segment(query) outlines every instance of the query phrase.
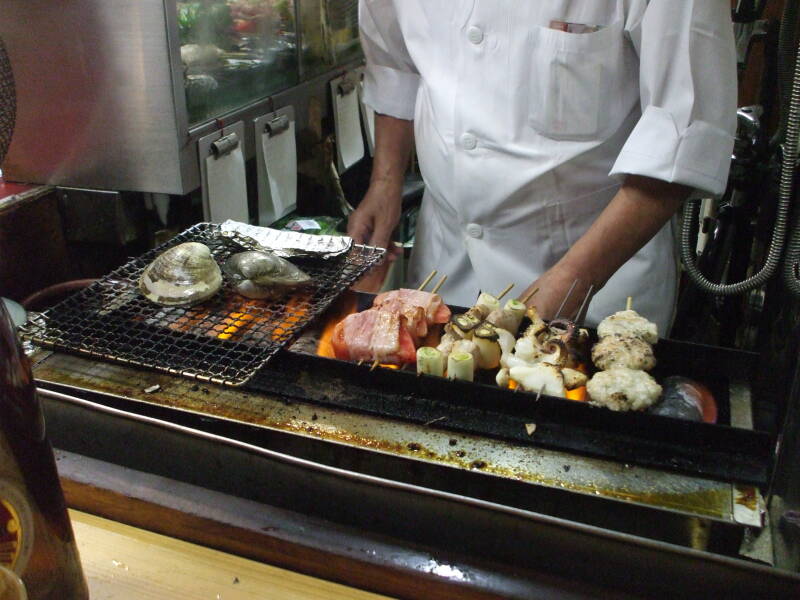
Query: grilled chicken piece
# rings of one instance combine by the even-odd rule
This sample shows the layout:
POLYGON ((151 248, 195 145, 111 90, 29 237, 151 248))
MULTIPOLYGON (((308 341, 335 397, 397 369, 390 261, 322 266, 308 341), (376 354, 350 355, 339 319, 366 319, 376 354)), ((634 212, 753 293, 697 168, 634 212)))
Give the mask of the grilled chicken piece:
POLYGON ((656 362, 652 348, 647 342, 638 337, 626 336, 618 334, 613 334, 602 338, 592 349, 592 361, 598 369, 605 370, 616 368, 624 368, 649 371, 655 366, 656 362))
POLYGON ((568 390, 572 390, 586 385, 588 378, 585 374, 577 370, 569 368, 563 368, 561 371, 564 381, 565 388, 568 390))
POLYGON ((601 338, 611 335, 617 334, 625 336, 629 336, 638 337, 650 344, 655 344, 658 340, 658 333, 656 324, 649 321, 633 310, 625 310, 617 312, 601 321, 597 328, 598 336, 601 338))
POLYGON ((643 410, 654 404, 661 394, 662 389, 650 375, 643 371, 624 368, 615 368, 596 373, 587 384, 587 391, 592 404, 605 407, 615 411, 643 410))

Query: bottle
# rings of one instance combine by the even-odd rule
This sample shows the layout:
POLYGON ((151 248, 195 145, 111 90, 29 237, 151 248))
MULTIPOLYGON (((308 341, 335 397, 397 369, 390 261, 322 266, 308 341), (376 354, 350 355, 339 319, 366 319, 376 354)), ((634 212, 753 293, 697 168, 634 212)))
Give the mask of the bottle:
POLYGON ((25 584, 30 600, 87 600, 88 592, 56 467, 54 455, 46 433, 41 406, 35 390, 30 364, 21 347, 4 305, 0 301, 0 564, 16 572, 25 584))

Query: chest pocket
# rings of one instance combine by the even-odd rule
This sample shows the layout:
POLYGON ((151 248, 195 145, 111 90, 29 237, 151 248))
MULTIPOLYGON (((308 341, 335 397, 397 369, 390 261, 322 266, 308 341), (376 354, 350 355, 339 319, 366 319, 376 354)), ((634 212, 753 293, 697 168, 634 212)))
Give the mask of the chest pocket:
POLYGON ((624 86, 630 86, 631 82, 627 81, 622 23, 618 22, 592 33, 570 33, 537 26, 530 32, 531 68, 528 86, 529 120, 533 128, 542 135, 553 139, 576 140, 590 140, 603 139, 615 131, 624 118, 623 105, 624 86))

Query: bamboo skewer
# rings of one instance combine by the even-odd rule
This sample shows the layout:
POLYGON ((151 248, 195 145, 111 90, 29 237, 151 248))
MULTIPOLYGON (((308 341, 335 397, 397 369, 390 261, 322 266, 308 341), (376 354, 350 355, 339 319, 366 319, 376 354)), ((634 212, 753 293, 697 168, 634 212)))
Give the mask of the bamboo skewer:
POLYGON ((364 363, 364 359, 360 359, 357 363, 358 366, 360 366, 364 363))
POLYGON ((538 402, 539 401, 542 394, 543 394, 544 388, 545 386, 543 385, 539 390, 535 398, 534 402, 538 402))
POLYGON ((443 275, 443 276, 436 285, 433 289, 431 293, 433 294, 437 293, 439 289, 440 289, 447 279, 447 275, 443 275))
POLYGON ((540 288, 537 287, 524 297, 521 301, 523 304, 527 305, 527 303, 532 297, 536 295, 540 288))
POLYGON ((567 302, 575 288, 579 280, 577 279, 573 281, 573 282, 562 302, 554 318, 554 319, 558 319, 567 302))
POLYGON ((430 282, 435 276, 437 274, 437 270, 434 269, 424 281, 419 286, 417 291, 423 291, 424 289, 430 282))
POLYGON ((502 299, 514 286, 515 285, 514 283, 510 283, 497 297, 498 301, 502 299))
POLYGON ((632 296, 628 296, 627 298, 626 305, 626 310, 628 310, 628 311, 632 309, 632 296))
POLYGON ((582 324, 585 317, 584 310, 588 309, 588 305, 593 291, 593 283, 589 288, 579 309, 575 317, 574 322, 578 325, 582 324))
POLYGON ((372 371, 379 365, 379 361, 377 358, 372 364, 370 368, 370 371, 372 371))

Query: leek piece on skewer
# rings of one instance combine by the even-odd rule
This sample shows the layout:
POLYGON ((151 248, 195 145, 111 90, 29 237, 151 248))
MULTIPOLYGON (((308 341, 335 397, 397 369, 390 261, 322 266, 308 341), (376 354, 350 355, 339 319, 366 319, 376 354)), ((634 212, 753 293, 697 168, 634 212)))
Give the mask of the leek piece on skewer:
POLYGON ((465 352, 453 352, 448 356, 447 373, 448 378, 469 381, 473 381, 474 369, 474 360, 472 354, 465 352))
POLYGON ((432 375, 441 377, 444 376, 444 355, 438 349, 431 347, 422 347, 417 350, 416 356, 417 360, 417 373, 420 374, 432 375))

